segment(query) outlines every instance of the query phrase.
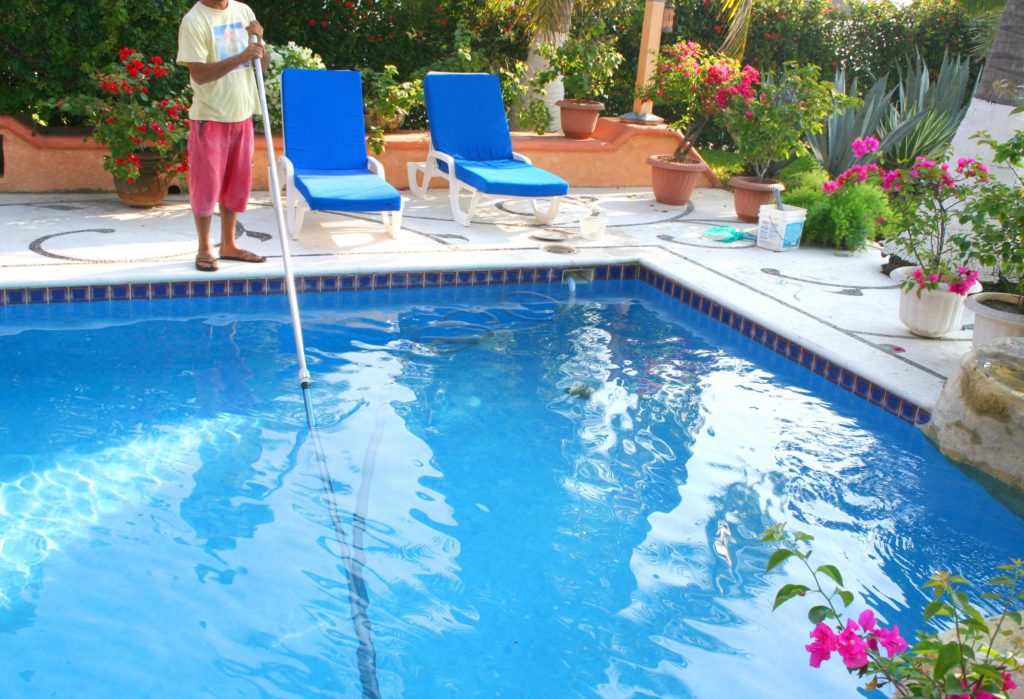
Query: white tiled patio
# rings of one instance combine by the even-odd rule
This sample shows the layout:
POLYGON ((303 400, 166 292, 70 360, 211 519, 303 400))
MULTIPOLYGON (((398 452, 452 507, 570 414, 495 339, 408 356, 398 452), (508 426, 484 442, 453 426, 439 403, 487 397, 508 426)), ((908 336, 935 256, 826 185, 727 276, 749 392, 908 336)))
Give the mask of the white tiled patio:
MULTIPOLYGON (((296 276, 377 272, 597 265, 637 261, 725 305, 923 408, 930 409, 961 356, 970 349, 970 313, 965 313, 964 328, 943 339, 916 339, 900 323, 897 316, 898 286, 879 272, 883 259, 877 247, 853 254, 812 247, 780 253, 757 248, 751 240, 722 244, 704 234, 710 227, 728 225, 752 231, 756 228, 735 219, 730 194, 718 189, 698 189, 690 205, 677 207, 656 204, 649 189, 574 189, 552 226, 537 226, 526 201, 496 201, 480 209, 471 227, 465 229, 452 220, 444 190, 435 190, 425 200, 408 199, 402 231, 395 240, 385 236, 378 217, 308 213, 300 240, 290 242, 296 276), (597 211, 605 213, 609 225, 603 238, 588 241, 579 235, 579 219, 597 211), (572 249, 566 254, 549 251, 552 244, 572 249), (540 240, 564 234, 565 241, 540 240)), ((265 265, 223 261, 216 274, 194 270, 195 234, 186 196, 174 195, 154 209, 128 209, 111 193, 0 194, 0 289, 85 286, 100 284, 280 276, 283 271, 276 221, 267 192, 255 192, 249 210, 240 217, 240 245, 269 257, 265 265)), ((10 313, 0 308, 2 323, 11 323, 10 313)))

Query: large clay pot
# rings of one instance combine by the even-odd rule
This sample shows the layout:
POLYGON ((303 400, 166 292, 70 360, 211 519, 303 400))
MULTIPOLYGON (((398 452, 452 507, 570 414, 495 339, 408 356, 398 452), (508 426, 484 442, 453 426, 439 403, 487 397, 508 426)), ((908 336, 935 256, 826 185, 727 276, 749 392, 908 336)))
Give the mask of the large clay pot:
POLYGON ((965 296, 940 287, 933 290, 918 288, 900 290, 899 315, 900 320, 913 334, 925 337, 939 337, 959 328, 965 303, 965 296))
POLYGON ((652 167, 652 187, 655 199, 658 203, 673 205, 687 204, 700 177, 708 169, 705 164, 697 162, 677 162, 668 160, 669 156, 651 156, 646 160, 652 167))
POLYGON ((153 154, 140 154, 140 173, 134 182, 115 178, 115 188, 122 202, 129 206, 136 208, 148 208, 158 205, 163 202, 168 193, 168 178, 165 172, 160 168, 161 163, 160 156, 153 154))
POLYGON ((579 140, 590 138, 596 129, 599 118, 605 104, 596 101, 578 100, 560 100, 555 103, 560 109, 560 115, 562 130, 566 137, 579 140))
POLYGON ((1024 337, 1024 310, 1020 310, 1020 296, 1006 293, 984 292, 967 297, 966 305, 975 315, 972 342, 972 347, 980 347, 1000 337, 1024 337))
POLYGON ((784 190, 784 184, 775 180, 767 180, 761 181, 756 177, 738 176, 730 179, 729 185, 733 188, 735 209, 738 218, 745 222, 758 222, 760 207, 766 204, 771 204, 775 202, 775 192, 784 190))

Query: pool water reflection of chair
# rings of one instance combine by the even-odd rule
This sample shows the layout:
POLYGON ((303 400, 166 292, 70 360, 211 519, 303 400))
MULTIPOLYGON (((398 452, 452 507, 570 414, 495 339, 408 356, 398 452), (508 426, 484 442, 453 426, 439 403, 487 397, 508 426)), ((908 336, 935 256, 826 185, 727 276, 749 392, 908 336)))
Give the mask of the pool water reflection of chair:
POLYGON ((449 180, 449 206, 454 220, 464 226, 469 225, 481 195, 531 199, 535 216, 540 223, 550 223, 557 214, 561 197, 568 193, 568 183, 560 177, 533 165, 528 158, 514 152, 499 80, 495 75, 471 73, 429 73, 424 80, 424 91, 430 134, 430 145, 426 163, 408 163, 409 188, 416 197, 424 197, 432 177, 439 176, 449 180), (459 204, 464 190, 470 197, 466 211, 459 204), (548 200, 547 209, 540 209, 538 200, 548 200), (423 183, 417 180, 422 173, 423 183))
POLYGON ((361 74, 356 71, 305 70, 288 68, 282 72, 282 106, 284 141, 284 154, 278 158, 286 189, 286 222, 292 239, 297 239, 306 210, 337 212, 380 212, 386 233, 394 239, 401 226, 403 200, 397 189, 386 182, 383 164, 368 154, 365 137, 361 74))

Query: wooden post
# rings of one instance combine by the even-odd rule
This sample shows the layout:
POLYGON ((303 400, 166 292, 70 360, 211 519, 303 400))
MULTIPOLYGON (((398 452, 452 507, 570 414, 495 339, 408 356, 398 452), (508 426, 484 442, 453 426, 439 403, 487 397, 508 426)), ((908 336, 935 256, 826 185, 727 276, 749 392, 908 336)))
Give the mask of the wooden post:
MULTIPOLYGON (((646 0, 639 56, 636 86, 641 87, 649 82, 655 71, 660 48, 663 16, 665 5, 665 0, 646 0)), ((653 124, 661 123, 663 119, 652 114, 654 104, 648 100, 643 100, 635 98, 632 112, 621 116, 622 120, 626 121, 653 124)))

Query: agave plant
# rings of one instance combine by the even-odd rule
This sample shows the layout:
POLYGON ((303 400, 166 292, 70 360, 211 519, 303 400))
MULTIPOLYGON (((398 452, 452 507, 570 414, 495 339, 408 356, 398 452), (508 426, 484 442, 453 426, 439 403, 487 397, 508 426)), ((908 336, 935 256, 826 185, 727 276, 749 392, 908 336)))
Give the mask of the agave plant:
POLYGON ((882 141, 882 161, 891 167, 909 167, 919 155, 939 159, 951 143, 966 112, 977 83, 971 84, 969 73, 971 64, 967 58, 950 58, 947 54, 943 59, 938 75, 933 83, 930 78, 928 67, 919 56, 900 71, 896 97, 888 112, 878 125, 877 135, 882 141), (899 132, 899 138, 885 139, 889 134, 899 132), (903 126, 913 120, 912 128, 903 126))
MULTIPOLYGON (((826 121, 822 132, 808 137, 812 151, 826 171, 834 178, 854 164, 855 160, 851 147, 855 139, 874 136, 881 141, 876 157, 890 167, 909 167, 918 155, 940 157, 951 142, 966 112, 974 87, 969 80, 969 60, 945 56, 934 83, 930 78, 928 68, 919 57, 900 71, 897 87, 888 89, 888 75, 879 78, 865 93, 858 104, 844 109, 838 108, 826 121)), ((859 92, 856 78, 847 86, 844 70, 838 69, 835 78, 837 92, 848 95, 855 95, 859 92)))
MULTIPOLYGON (((852 149, 853 140, 877 134, 880 123, 888 114, 895 89, 887 89, 888 76, 883 76, 872 85, 857 102, 846 108, 838 107, 826 120, 822 130, 807 137, 813 153, 832 180, 853 165, 855 160, 852 149)), ((856 78, 847 85, 844 69, 839 68, 834 76, 837 93, 853 98, 858 95, 858 82, 856 78)), ((890 143, 911 127, 905 126, 886 135, 890 143)), ((886 138, 879 149, 885 149, 886 138)))

